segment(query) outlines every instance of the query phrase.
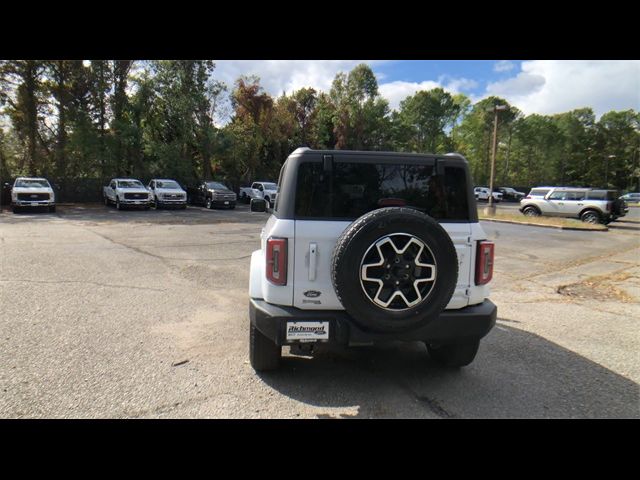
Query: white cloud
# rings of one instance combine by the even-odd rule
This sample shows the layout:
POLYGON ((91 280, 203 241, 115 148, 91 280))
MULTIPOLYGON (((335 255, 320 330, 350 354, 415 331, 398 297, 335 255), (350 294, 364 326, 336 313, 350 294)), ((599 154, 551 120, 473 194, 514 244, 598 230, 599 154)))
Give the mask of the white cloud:
POLYGON ((414 95, 417 91, 433 89, 433 88, 442 87, 442 85, 434 81, 413 82, 399 81, 394 81, 379 85, 379 91, 382 96, 389 101, 390 107, 393 109, 398 109, 400 102, 410 95, 414 95))
MULTIPOLYGON (((339 71, 347 73, 357 65, 361 63, 367 63, 375 70, 376 66, 387 63, 387 61, 337 60, 220 60, 216 62, 215 78, 224 82, 231 88, 237 78, 241 75, 257 75, 263 88, 272 96, 279 96, 284 92, 289 93, 304 87, 311 87, 321 91, 328 92, 335 76, 339 71)), ((420 90, 427 90, 438 87, 443 88, 451 93, 455 93, 476 88, 479 84, 475 80, 464 78, 457 78, 445 75, 441 76, 437 80, 427 80, 420 82, 397 81, 382 83, 387 75, 377 72, 380 94, 389 101, 391 108, 397 109, 402 100, 420 90)))
POLYGON ((435 88, 442 88, 446 91, 452 94, 456 94, 466 90, 471 90, 477 87, 479 83, 474 80, 465 78, 457 78, 444 75, 439 77, 437 81, 427 80, 419 82, 393 81, 379 85, 380 94, 389 101, 390 108, 394 109, 398 109, 401 101, 421 90, 429 90, 435 88))
POLYGON ((231 89, 237 78, 241 75, 256 75, 260 77, 260 83, 268 94, 279 97, 284 92, 289 93, 304 87, 311 87, 317 90, 328 91, 336 74, 341 71, 346 73, 360 63, 366 63, 373 67, 384 62, 381 61, 334 60, 217 60, 214 78, 225 82, 231 89))
POLYGON ((514 63, 508 60, 502 60, 495 63, 493 69, 496 72, 505 72, 510 71, 515 67, 514 63))
POLYGON ((444 89, 454 93, 459 93, 462 91, 467 91, 472 90, 480 86, 476 80, 460 77, 461 78, 456 78, 446 75, 443 76, 439 77, 438 81, 445 85, 444 89))
POLYGON ((487 84, 486 95, 496 95, 504 98, 527 114, 535 113, 542 114, 553 114, 584 107, 592 107, 598 117, 610 110, 624 110, 631 109, 640 110, 640 61, 599 60, 577 61, 542 60, 523 62, 519 73, 515 77, 487 84))

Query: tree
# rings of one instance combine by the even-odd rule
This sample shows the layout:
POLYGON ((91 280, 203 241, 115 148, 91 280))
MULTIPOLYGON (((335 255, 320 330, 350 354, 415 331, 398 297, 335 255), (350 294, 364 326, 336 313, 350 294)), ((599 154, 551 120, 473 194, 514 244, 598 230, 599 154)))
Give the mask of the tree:
POLYGON ((388 102, 379 95, 377 81, 370 67, 364 64, 359 64, 348 74, 338 73, 334 80, 329 94, 329 98, 334 109, 333 116, 333 125, 336 142, 334 148, 341 149, 370 150, 378 150, 388 148, 391 143, 389 110, 388 102))
POLYGON ((434 153, 438 151, 449 150, 451 146, 446 130, 450 131, 458 117, 462 105, 440 87, 427 91, 419 91, 401 102, 397 121, 401 123, 405 133, 402 142, 403 150, 425 153, 434 153))
POLYGON ((47 170, 47 166, 43 161, 42 149, 47 150, 47 143, 41 132, 41 113, 45 104, 44 100, 45 92, 42 75, 45 69, 45 63, 37 60, 13 60, 0 62, 1 101, 8 106, 6 110, 18 137, 24 148, 24 152, 19 165, 19 170, 31 175, 36 175, 47 170))
MULTIPOLYGON (((452 137, 453 149, 465 155, 470 164, 473 177, 477 185, 487 184, 489 180, 494 117, 492 109, 495 105, 507 105, 508 110, 499 112, 498 135, 499 139, 509 138, 512 123, 521 115, 520 111, 501 98, 492 96, 484 99, 473 105, 468 113, 459 124, 452 129, 452 137)), ((498 144, 496 163, 496 172, 504 171, 502 166, 509 143, 505 144, 498 144)))
POLYGON ((638 185, 638 149, 640 145, 640 114, 631 109, 626 111, 610 111, 602 116, 597 124, 597 129, 600 140, 597 162, 603 162, 599 177, 598 183, 608 188, 628 189, 638 185))

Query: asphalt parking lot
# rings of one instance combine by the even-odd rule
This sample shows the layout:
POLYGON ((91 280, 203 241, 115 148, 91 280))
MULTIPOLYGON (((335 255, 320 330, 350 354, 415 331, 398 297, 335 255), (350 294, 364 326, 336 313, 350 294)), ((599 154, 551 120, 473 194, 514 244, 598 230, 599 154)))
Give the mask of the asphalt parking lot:
POLYGON ((267 217, 240 205, 234 210, 207 210, 195 206, 182 210, 119 211, 99 205, 59 206, 56 214, 27 213, 18 215, 0 212, 0 418, 158 418, 640 418, 640 209, 636 209, 606 232, 568 231, 483 221, 488 236, 497 243, 492 299, 498 305, 499 321, 482 343, 475 363, 459 371, 434 366, 422 344, 393 343, 365 348, 321 348, 314 359, 287 355, 279 372, 257 375, 248 363, 248 277, 251 252, 259 247, 259 233, 267 217))

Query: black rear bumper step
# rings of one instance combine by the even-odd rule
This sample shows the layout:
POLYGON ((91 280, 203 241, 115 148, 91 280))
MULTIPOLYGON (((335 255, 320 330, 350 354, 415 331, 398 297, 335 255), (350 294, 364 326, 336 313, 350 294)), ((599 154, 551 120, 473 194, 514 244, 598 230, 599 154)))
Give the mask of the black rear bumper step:
POLYGON ((296 342, 286 341, 286 329, 288 321, 329 321, 329 342, 347 345, 351 343, 368 343, 385 340, 420 341, 440 342, 444 343, 465 338, 482 338, 494 327, 497 317, 497 306, 488 299, 482 303, 455 310, 444 310, 438 317, 422 327, 408 331, 391 333, 379 333, 366 331, 356 324, 351 317, 344 311, 303 310, 297 308, 270 304, 260 299, 251 298, 249 307, 251 323, 263 334, 279 345, 289 345, 296 342))

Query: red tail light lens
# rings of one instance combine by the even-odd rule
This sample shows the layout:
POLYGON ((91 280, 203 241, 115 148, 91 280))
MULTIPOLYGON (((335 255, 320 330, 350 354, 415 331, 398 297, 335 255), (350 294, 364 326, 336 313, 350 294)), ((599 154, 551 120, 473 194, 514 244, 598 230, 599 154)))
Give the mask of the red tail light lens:
POLYGON ((476 262, 475 281, 476 285, 484 285, 491 281, 493 273, 494 255, 494 243, 489 241, 480 241, 478 244, 478 248, 476 262))
POLYGON ((270 238, 267 240, 266 257, 266 278, 272 283, 276 285, 286 285, 287 281, 287 239, 279 238, 270 238))

